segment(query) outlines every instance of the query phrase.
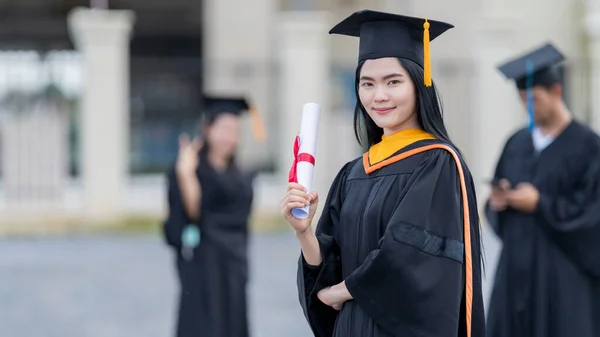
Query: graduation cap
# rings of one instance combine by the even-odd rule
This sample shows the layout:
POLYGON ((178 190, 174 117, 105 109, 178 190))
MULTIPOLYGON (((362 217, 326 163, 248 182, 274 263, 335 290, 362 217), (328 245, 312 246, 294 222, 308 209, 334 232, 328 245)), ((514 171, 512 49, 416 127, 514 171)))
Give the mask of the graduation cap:
POLYGON ((517 87, 522 90, 538 85, 548 85, 560 82, 560 77, 557 72, 556 65, 564 60, 563 54, 550 43, 546 44, 499 66, 498 69, 509 79, 515 80, 517 87))
POLYGON ((246 98, 242 97, 219 97, 205 96, 204 99, 205 110, 206 114, 214 118, 219 115, 228 113, 240 116, 245 112, 249 113, 251 119, 253 135, 255 139, 263 141, 266 137, 266 133, 258 110, 249 104, 246 98))
POLYGON ((454 27, 453 25, 443 22, 382 12, 367 10, 362 10, 354 13, 339 23, 328 32, 331 34, 335 34, 359 37, 359 62, 369 59, 374 59, 388 57, 396 57, 410 60, 420 65, 424 70, 424 82, 426 86, 431 86, 430 41, 439 36, 449 29, 454 27))
POLYGON ((527 107, 529 118, 529 131, 533 130, 534 126, 534 111, 533 88, 539 85, 548 85, 560 83, 560 76, 557 71, 556 65, 564 60, 563 54, 550 43, 546 44, 499 66, 498 69, 504 74, 506 78, 514 80, 518 89, 527 91, 527 107))

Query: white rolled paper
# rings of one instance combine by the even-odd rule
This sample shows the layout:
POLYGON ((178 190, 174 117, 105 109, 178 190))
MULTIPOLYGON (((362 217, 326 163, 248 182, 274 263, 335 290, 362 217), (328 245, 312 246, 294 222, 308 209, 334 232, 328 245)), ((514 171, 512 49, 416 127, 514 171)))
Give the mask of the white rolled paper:
MULTIPOLYGON (((302 114, 300 134, 299 133, 300 143, 298 154, 306 153, 312 155, 316 163, 316 151, 320 110, 320 106, 315 103, 306 103, 303 107, 302 114)), ((298 183, 304 187, 305 187, 308 192, 312 192, 312 186, 314 169, 314 165, 309 162, 302 161, 297 163, 296 167, 297 173, 298 183)), ((306 207, 293 209, 291 213, 295 217, 299 219, 304 219, 308 218, 309 212, 309 206, 304 206, 306 207)))

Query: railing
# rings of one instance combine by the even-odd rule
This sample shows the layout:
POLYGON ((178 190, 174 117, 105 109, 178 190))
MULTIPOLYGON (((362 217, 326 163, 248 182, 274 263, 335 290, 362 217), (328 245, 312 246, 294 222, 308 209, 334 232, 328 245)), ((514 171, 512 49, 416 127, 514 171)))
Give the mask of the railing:
POLYGON ((35 52, 5 52, 0 54, 0 178, 2 183, 0 193, 3 208, 15 209, 54 208, 62 205, 66 184, 73 166, 75 152, 70 143, 72 126, 76 116, 74 103, 80 91, 81 77, 78 72, 78 58, 76 54, 58 51, 42 55, 35 52))

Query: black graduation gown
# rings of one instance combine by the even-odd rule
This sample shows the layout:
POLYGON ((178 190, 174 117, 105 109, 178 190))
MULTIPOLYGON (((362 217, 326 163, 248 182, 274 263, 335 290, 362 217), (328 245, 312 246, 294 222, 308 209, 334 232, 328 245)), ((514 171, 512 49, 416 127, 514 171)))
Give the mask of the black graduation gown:
MULTIPOLYGON (((315 336, 323 337, 444 336, 466 336, 465 300, 466 288, 472 291, 472 337, 482 337, 484 333, 484 314, 481 285, 480 242, 479 222, 475 192, 470 173, 464 163, 460 160, 465 182, 471 242, 472 274, 471 282, 465 282, 465 247, 463 239, 464 217, 459 171, 451 153, 443 149, 432 149, 401 160, 367 174, 365 170, 365 160, 359 158, 346 164, 337 175, 330 189, 316 232, 324 261, 318 266, 308 266, 301 253, 298 269, 298 288, 300 302, 307 320, 315 336), (343 279, 354 299, 345 303, 339 312, 324 304, 316 297, 319 290, 340 283, 343 279)), ((442 143, 436 140, 422 140, 406 147, 392 157, 422 146, 442 143)))
POLYGON ((168 244, 174 248, 181 291, 176 337, 213 337, 217 336, 230 337, 245 337, 249 336, 246 308, 246 286, 248 278, 247 248, 248 244, 248 224, 253 196, 252 177, 232 166, 225 172, 217 172, 202 159, 197 171, 202 188, 202 197, 199 226, 201 233, 200 244, 194 250, 193 258, 189 261, 185 260, 181 253, 181 235, 184 227, 191 222, 185 212, 174 171, 169 172, 169 214, 163 225, 165 238, 168 244))
POLYGON ((511 209, 497 213, 486 206, 486 213, 490 223, 503 243, 503 248, 498 265, 488 318, 488 337, 535 337, 600 336, 600 330, 595 326, 596 317, 600 318, 600 297, 598 293, 598 278, 600 274, 600 188, 600 140, 591 130, 574 120, 555 140, 540 153, 536 153, 530 132, 526 129, 518 131, 508 141, 499 160, 495 174, 495 179, 507 178, 513 187, 522 182, 530 182, 541 192, 537 211, 533 214, 528 214, 511 209))

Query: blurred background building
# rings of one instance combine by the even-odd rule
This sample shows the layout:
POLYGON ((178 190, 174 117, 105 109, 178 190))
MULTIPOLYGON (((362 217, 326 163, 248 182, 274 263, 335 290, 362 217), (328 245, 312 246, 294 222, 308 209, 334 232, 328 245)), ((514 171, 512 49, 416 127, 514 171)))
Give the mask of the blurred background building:
POLYGON ((351 12, 366 8, 427 17, 453 23, 456 27, 432 43, 433 76, 442 95, 446 119, 455 140, 465 152, 484 197, 485 185, 506 136, 526 120, 512 83, 504 80, 494 66, 508 57, 551 40, 568 56, 564 69, 567 104, 578 118, 600 128, 600 105, 597 93, 600 89, 598 1, 534 1, 461 0, 450 3, 436 1, 344 0, 321 1, 311 0, 198 1, 188 0, 92 0, 92 6, 108 7, 111 11, 89 10, 90 2, 75 0, 0 0, 0 163, 0 209, 5 227, 59 224, 66 219, 99 222, 134 214, 161 217, 166 208, 164 172, 173 162, 177 149, 177 135, 183 131, 193 132, 202 110, 201 93, 246 95, 261 112, 269 137, 264 144, 253 140, 248 126, 240 156, 243 165, 262 171, 257 182, 257 213, 276 212, 291 160, 293 138, 298 130, 302 105, 309 100, 320 104, 323 112, 320 127, 316 185, 321 194, 343 163, 360 154, 352 129, 357 39, 326 34, 330 27, 351 12))

